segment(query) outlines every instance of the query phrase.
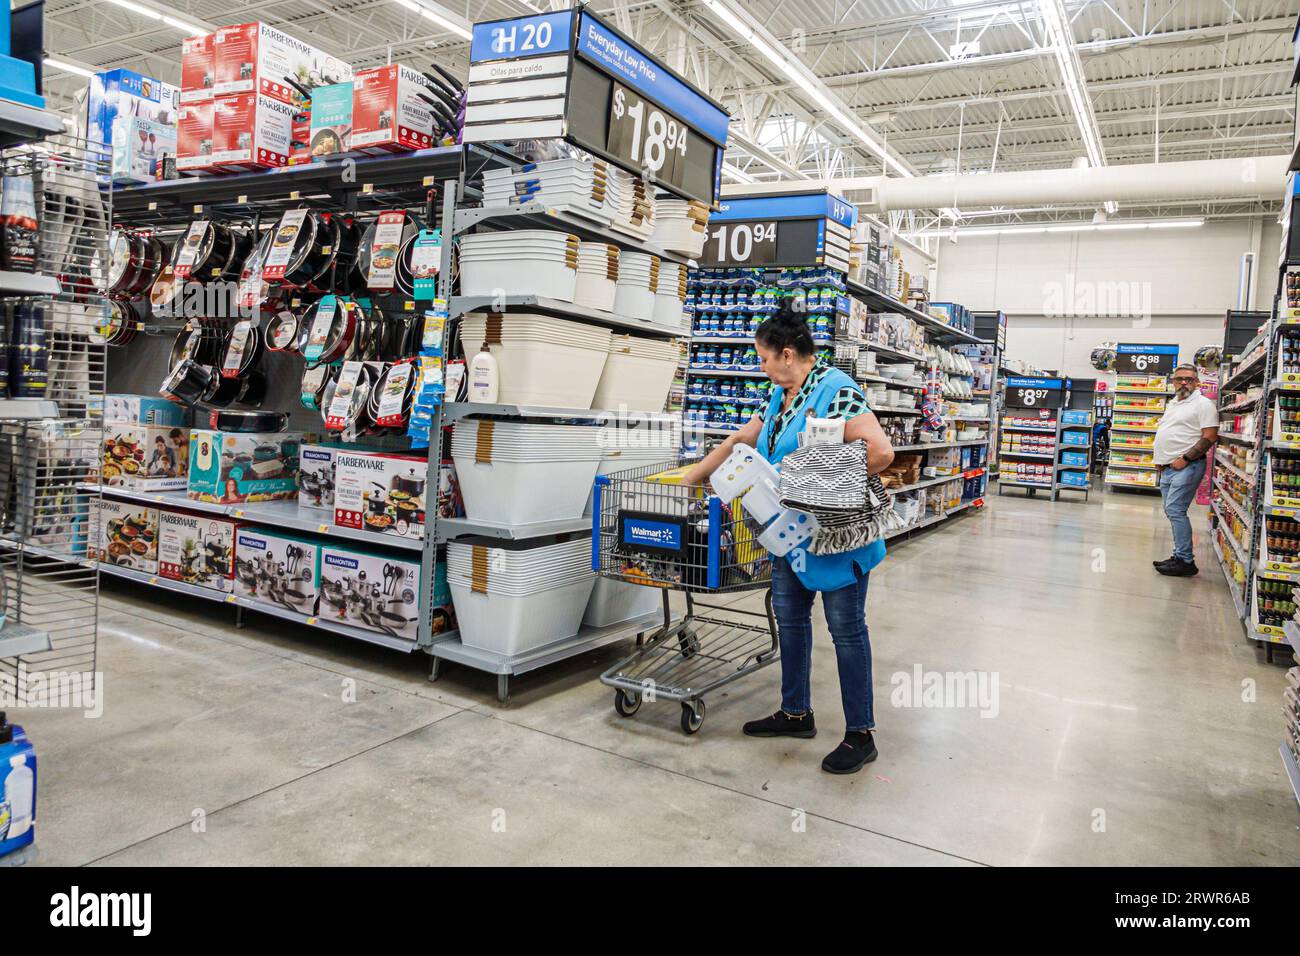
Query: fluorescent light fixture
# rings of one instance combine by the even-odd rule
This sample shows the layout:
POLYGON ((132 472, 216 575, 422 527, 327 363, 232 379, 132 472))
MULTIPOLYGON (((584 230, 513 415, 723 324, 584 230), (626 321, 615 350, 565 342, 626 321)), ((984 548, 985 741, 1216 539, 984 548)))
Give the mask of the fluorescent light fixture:
POLYGON ((187 36, 202 36, 210 32, 206 28, 194 25, 168 15, 162 15, 163 22, 170 26, 187 34, 187 36))
POLYGON ((47 67, 71 74, 89 78, 93 76, 93 72, 85 68, 49 57, 43 58, 43 64, 47 67))
POLYGON ((396 0, 399 4, 438 25, 444 29, 466 40, 471 40, 473 35, 471 30, 466 22, 457 22, 450 18, 454 15, 440 9, 436 10, 415 0, 396 0))
POLYGON ((1062 0, 1038 0, 1038 5, 1058 67, 1065 92, 1073 113, 1090 163, 1095 167, 1105 166, 1106 162, 1090 100, 1087 94, 1082 68, 1070 31, 1068 17, 1062 0))
POLYGON ((163 14, 156 10, 146 7, 131 0, 109 0, 114 4, 139 15, 147 17, 156 20, 163 20, 163 14))
POLYGON ((210 28, 194 24, 170 13, 179 11, 165 12, 165 9, 158 9, 128 0, 109 0, 109 2, 138 15, 163 23, 189 36, 203 35, 210 32, 210 28))
MULTIPOLYGON (((1104 231, 1133 231, 1151 229, 1193 228, 1203 226, 1206 221, 1202 218, 1190 218, 1134 222, 1068 223, 1041 225, 1019 225, 960 228, 955 229, 958 238, 967 237, 1005 235, 1036 235, 1048 233, 1062 233, 1104 231)), ((909 238, 945 238, 952 232, 951 228, 910 234, 909 238)))
MULTIPOLYGON (((892 167, 902 176, 909 177, 913 175, 907 167, 888 153, 883 144, 873 137, 797 66, 765 40, 726 4, 726 0, 703 0, 705 6, 740 38, 747 42, 777 68, 808 96, 841 127, 882 159, 886 167, 892 167)), ((409 0, 397 0, 405 4, 409 0)))

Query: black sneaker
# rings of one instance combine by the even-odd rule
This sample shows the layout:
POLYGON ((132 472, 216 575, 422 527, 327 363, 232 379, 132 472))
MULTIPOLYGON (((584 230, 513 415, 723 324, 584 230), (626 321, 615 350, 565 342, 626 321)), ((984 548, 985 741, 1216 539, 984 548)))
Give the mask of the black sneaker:
POLYGON ((1189 561, 1175 560, 1169 564, 1158 566, 1157 569, 1161 574, 1169 576, 1194 576, 1198 574, 1198 569, 1194 561, 1189 561))
POLYGON ((870 731, 862 732, 849 731, 840 745, 823 759, 822 770, 836 774, 850 774, 858 772, 864 765, 875 760, 879 754, 870 731))
POLYGON ((806 715, 793 716, 779 710, 769 717, 745 723, 741 729, 745 735, 757 737, 771 737, 786 736, 806 739, 815 737, 816 731, 814 715, 811 709, 806 715))
POLYGON ((1154 568, 1158 569, 1165 566, 1169 566, 1176 563, 1179 563, 1179 559, 1173 556, 1168 558, 1152 562, 1154 568))

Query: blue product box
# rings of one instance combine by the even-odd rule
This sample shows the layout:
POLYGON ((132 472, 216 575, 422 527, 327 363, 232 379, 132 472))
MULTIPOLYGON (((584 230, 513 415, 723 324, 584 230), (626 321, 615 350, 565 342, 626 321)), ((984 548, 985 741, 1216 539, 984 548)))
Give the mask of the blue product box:
POLYGON ((189 498, 215 503, 228 503, 296 497, 300 452, 304 437, 301 433, 282 432, 270 433, 244 433, 194 429, 190 435, 188 493, 189 498))
POLYGON ((1059 479, 1061 485, 1073 487, 1088 487, 1089 483, 1087 471, 1074 471, 1064 470, 1060 472, 1059 479))
POLYGON ((154 396, 127 394, 108 394, 106 398, 106 410, 105 421, 112 423, 126 423, 163 426, 186 426, 186 410, 173 402, 154 396))
POLYGON ((0 721, 0 857, 31 844, 34 840, 36 785, 36 757, 34 749, 21 726, 0 721))
POLYGON ((130 152, 128 129, 130 120, 139 119, 169 130, 174 138, 179 104, 179 88, 128 69, 120 68, 96 74, 90 78, 87 102, 87 140, 100 142, 110 149, 113 169, 131 167, 127 157, 130 152))
POLYGON ((1067 465, 1081 467, 1086 467, 1088 463, 1088 457, 1086 453, 1067 451, 1061 453, 1060 460, 1062 464, 1067 465))
POLYGON ((1061 415, 1061 421, 1062 425, 1069 425, 1088 426, 1092 424, 1092 412, 1085 410, 1062 410, 1061 415))
POLYGON ((348 152, 351 148, 350 132, 352 127, 353 105, 353 83, 349 81, 320 87, 312 90, 309 152, 312 160, 338 153, 348 152))
POLYGON ((1086 447, 1090 444, 1090 433, 1086 431, 1071 430, 1061 432, 1061 443, 1064 445, 1079 446, 1086 447))

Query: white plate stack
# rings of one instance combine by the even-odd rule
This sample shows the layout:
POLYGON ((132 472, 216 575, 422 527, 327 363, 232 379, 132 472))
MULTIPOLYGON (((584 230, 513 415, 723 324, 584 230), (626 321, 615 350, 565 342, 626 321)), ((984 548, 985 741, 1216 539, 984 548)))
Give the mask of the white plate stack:
POLYGON ((468 296, 534 295, 572 302, 575 292, 580 241, 576 236, 552 230, 512 230, 508 231, 467 235, 459 240, 461 295, 468 296))
POLYGON ((652 317, 654 323, 680 329, 687 324, 684 311, 687 288, 687 266, 661 259, 652 317))
POLYGON ((617 281, 619 274, 620 251, 617 246, 601 242, 583 241, 579 245, 577 276, 574 300, 575 304, 605 311, 612 311, 614 307, 617 281))
POLYGON ((707 236, 707 227, 709 219, 709 209, 705 203, 695 200, 685 200, 661 194, 655 200, 655 223, 651 241, 655 246, 689 258, 697 259, 702 255, 707 236))
POLYGON ((611 208, 608 202, 607 166, 604 162, 573 158, 567 158, 531 164, 520 169, 503 168, 483 171, 483 204, 488 207, 542 203, 548 207, 580 215, 606 224, 610 222, 611 208))
POLYGON ((620 315, 646 322, 653 321, 655 309, 655 298, 658 291, 659 273, 661 261, 659 257, 644 253, 624 251, 620 258, 618 279, 616 285, 614 312, 620 315))
POLYGON ((465 354, 470 361, 486 342, 498 365, 498 402, 503 404, 534 405, 589 410, 608 357, 611 331, 579 322, 528 313, 469 313, 462 319, 461 338, 465 354))
POLYGON ((643 240, 648 240, 655 230, 655 204, 652 196, 648 191, 645 182, 620 169, 610 167, 608 180, 609 190, 608 197, 611 215, 610 223, 612 228, 643 240))
POLYGON ((675 374, 680 354, 676 341, 615 334, 611 339, 608 358, 593 399, 592 407, 614 411, 658 412, 663 411, 675 374))
POLYGON ((593 426, 532 423, 465 419, 456 424, 452 438, 452 454, 468 518, 517 525, 581 517, 603 453, 599 429, 593 426))
POLYGON ((453 542, 447 545, 448 582, 456 611, 461 641, 464 645, 507 655, 515 655, 574 636, 579 630, 596 578, 591 568, 591 541, 588 535, 571 540, 539 546, 515 545, 492 547, 453 542))

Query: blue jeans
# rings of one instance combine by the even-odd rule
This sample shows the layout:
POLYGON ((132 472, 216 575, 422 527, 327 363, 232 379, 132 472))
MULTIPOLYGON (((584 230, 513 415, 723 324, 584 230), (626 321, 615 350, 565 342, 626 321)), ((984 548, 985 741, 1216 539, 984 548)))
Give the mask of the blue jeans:
POLYGON ((1183 469, 1177 470, 1167 466, 1162 469, 1159 476, 1159 488, 1162 496, 1165 513, 1170 522, 1173 534, 1173 556, 1185 562, 1194 561, 1192 525, 1186 514, 1206 470, 1206 460, 1202 458, 1190 463, 1183 469))
MULTIPOLYGON (((823 606, 836 653, 842 701, 847 731, 866 731, 874 728, 871 651, 865 616, 865 604, 870 572, 859 575, 857 582, 837 590, 822 592, 823 606)), ((794 716, 811 711, 810 671, 813 637, 811 613, 816 593, 804 587, 784 557, 774 557, 772 579, 773 610, 778 625, 782 674, 782 710, 794 716)))

